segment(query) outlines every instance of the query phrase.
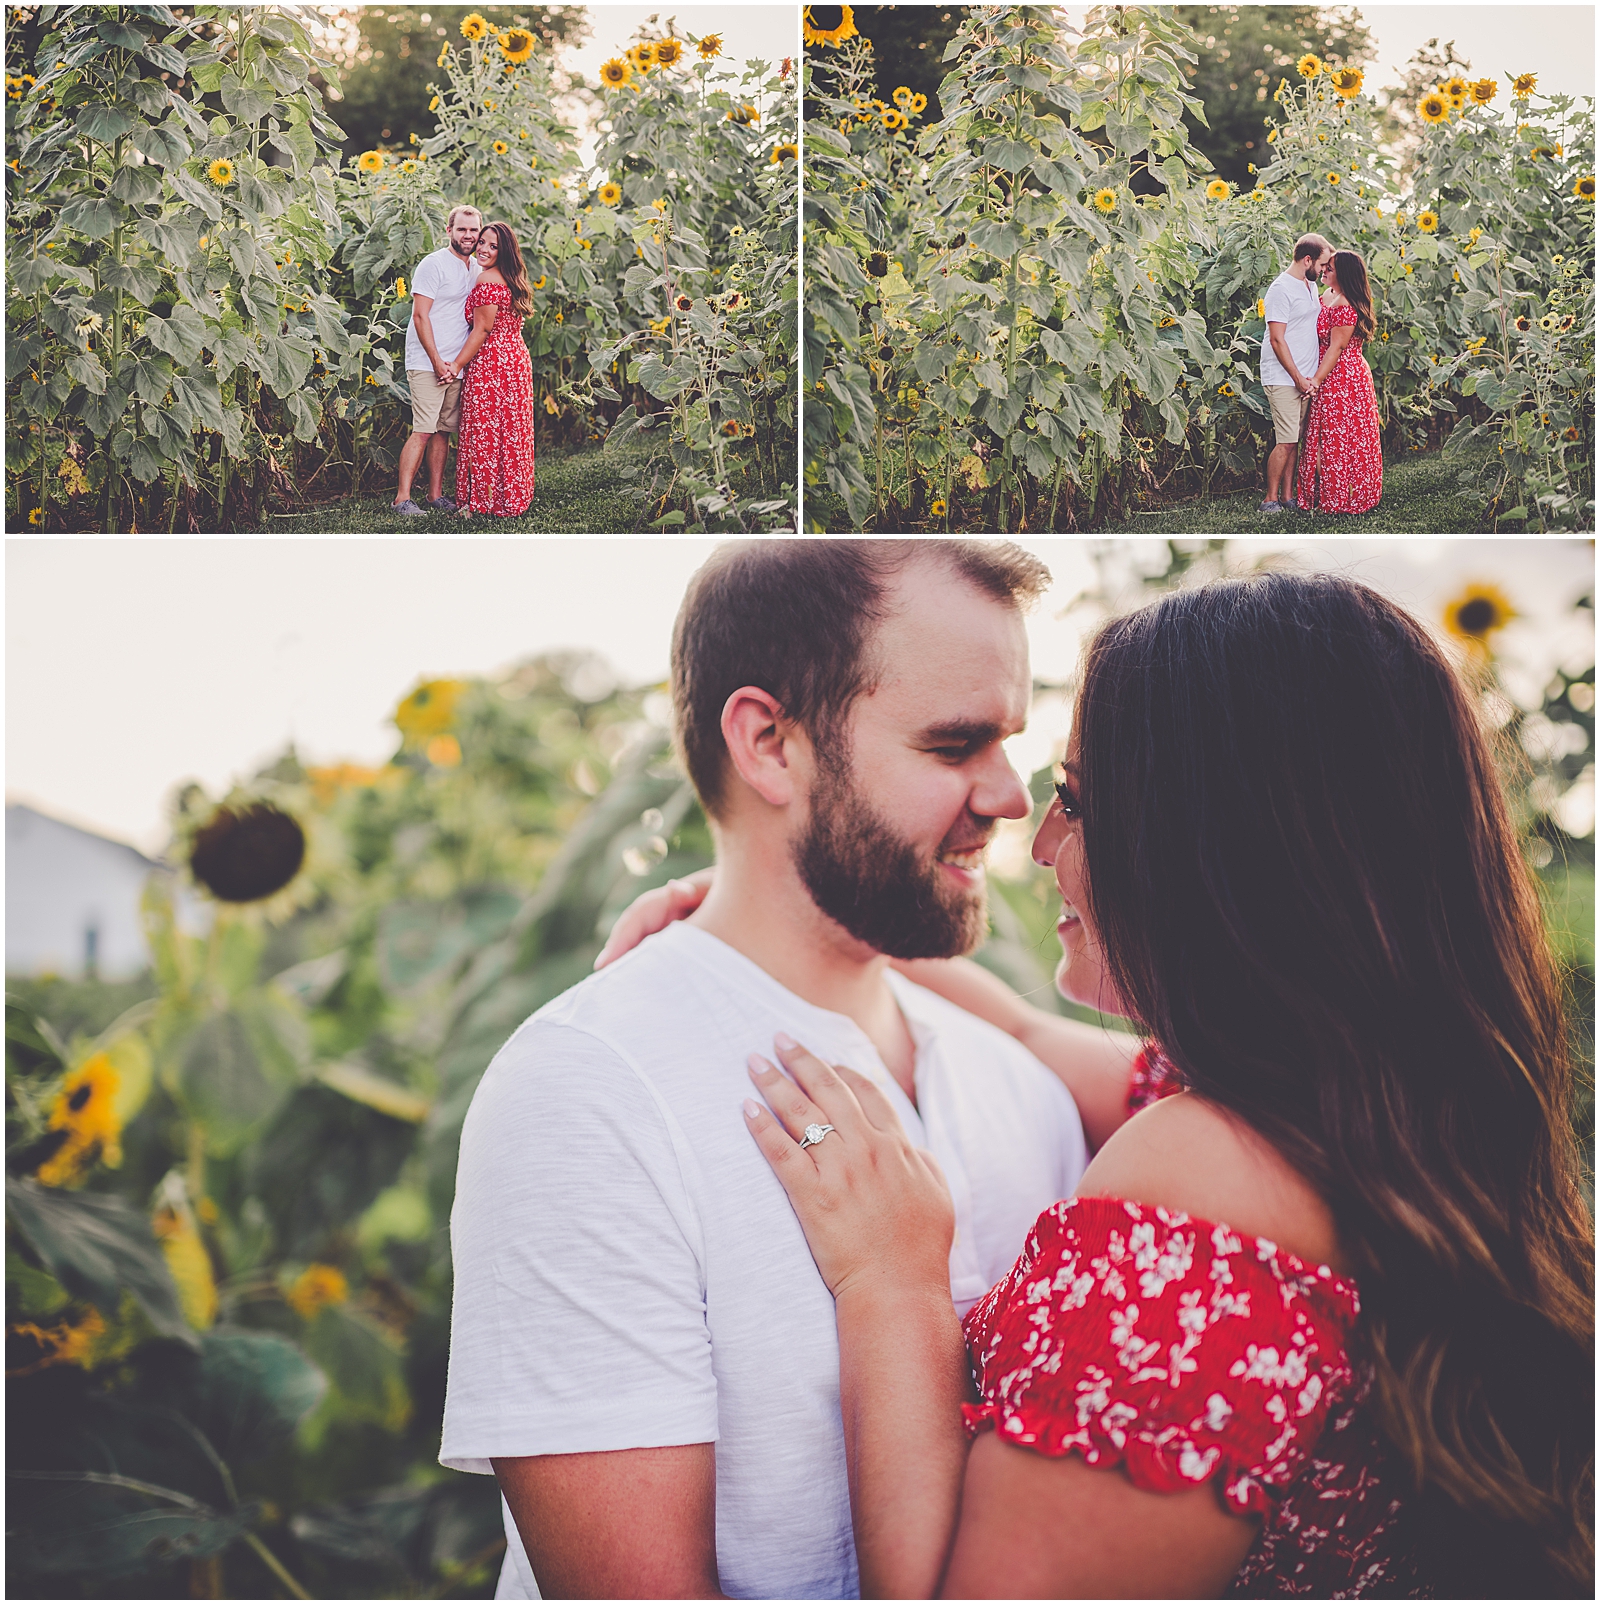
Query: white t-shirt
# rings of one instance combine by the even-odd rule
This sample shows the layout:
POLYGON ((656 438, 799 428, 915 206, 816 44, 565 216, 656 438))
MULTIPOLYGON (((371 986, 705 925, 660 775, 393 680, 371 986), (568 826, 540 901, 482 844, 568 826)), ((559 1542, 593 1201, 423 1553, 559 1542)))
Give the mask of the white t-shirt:
MULTIPOLYGON (((470 327, 465 316, 465 302, 481 270, 475 257, 464 261, 447 245, 425 257, 417 266, 411 287, 413 297, 420 295, 431 297, 430 319, 436 349, 441 360, 447 363, 454 359, 466 342, 470 327)), ((414 312, 406 332, 405 365, 408 371, 432 371, 432 363, 418 335, 414 312)))
MULTIPOLYGON (((835 1310, 786 1195, 749 1135, 740 1106, 751 1093, 745 1062, 784 1029, 821 1056, 870 1074, 887 1093, 913 1141, 936 1155, 954 1194, 958 1227, 951 1255, 952 1294, 962 1313, 1011 1267, 1040 1211, 1073 1192, 1088 1159, 1078 1113, 1065 1088, 1014 1039, 892 972, 888 978, 916 1043, 914 1108, 854 1021, 799 999, 734 948, 679 922, 540 1010, 515 1033, 484 1073, 464 1124, 451 1225, 455 1283, 441 1463, 488 1474, 492 1457, 716 1443, 716 1549, 722 1588, 730 1597, 845 1598, 859 1594, 840 1413, 835 1310)), ((509 1546, 496 1597, 540 1597, 509 1510, 503 1510, 509 1546)))
POLYGON ((1263 386, 1294 386, 1294 380, 1272 349, 1270 323, 1285 323, 1284 339, 1302 376, 1308 380, 1315 374, 1318 363, 1317 319, 1320 308, 1320 297, 1314 282, 1298 279, 1286 270, 1274 280, 1265 297, 1265 315, 1269 326, 1262 336, 1260 378, 1263 386))

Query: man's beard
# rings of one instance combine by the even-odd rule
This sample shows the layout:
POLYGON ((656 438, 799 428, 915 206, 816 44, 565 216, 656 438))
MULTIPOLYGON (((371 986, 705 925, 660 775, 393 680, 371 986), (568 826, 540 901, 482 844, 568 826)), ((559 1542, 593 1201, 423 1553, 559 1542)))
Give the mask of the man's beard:
POLYGON ((937 860, 923 865, 911 843, 900 837, 857 788, 849 764, 824 761, 810 797, 810 822, 792 848, 795 865, 816 906, 851 935, 876 951, 898 959, 942 958, 966 954, 979 945, 987 931, 986 895, 981 884, 975 892, 963 892, 947 883, 937 860))

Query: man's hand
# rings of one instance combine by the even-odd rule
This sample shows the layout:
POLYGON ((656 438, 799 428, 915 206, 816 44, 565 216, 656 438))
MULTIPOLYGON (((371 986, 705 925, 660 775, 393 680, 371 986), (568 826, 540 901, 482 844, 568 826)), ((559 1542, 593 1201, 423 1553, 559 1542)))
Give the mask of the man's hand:
POLYGON ((715 1542, 715 1457, 712 1443, 657 1448, 493 1459, 494 1469, 528 1554, 541 1592, 546 1599, 613 1598, 721 1598, 715 1542))
POLYGON ((456 370, 447 364, 440 364, 435 366, 436 381, 441 386, 447 386, 455 382, 459 375, 456 370))

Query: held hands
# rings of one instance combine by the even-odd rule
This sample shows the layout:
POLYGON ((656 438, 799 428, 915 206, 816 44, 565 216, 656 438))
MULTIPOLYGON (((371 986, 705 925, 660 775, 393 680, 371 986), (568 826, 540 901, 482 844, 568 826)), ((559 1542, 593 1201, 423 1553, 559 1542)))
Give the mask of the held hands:
POLYGON ((851 1291, 948 1289, 949 1255, 954 1233, 954 1207, 945 1180, 933 1157, 912 1145, 888 1099, 871 1080, 843 1066, 831 1067, 781 1033, 775 1040, 779 1057, 794 1080, 757 1054, 749 1058, 750 1077, 778 1117, 750 1098, 744 1102, 745 1118, 753 1136, 789 1196, 823 1279, 836 1299, 851 1291), (833 1127, 821 1140, 801 1146, 799 1140, 808 1127, 833 1127))

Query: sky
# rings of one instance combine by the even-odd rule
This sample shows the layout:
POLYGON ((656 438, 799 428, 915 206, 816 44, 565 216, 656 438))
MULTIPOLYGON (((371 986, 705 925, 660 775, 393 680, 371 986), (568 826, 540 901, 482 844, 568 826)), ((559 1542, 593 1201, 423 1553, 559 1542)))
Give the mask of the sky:
MULTIPOLYGON (((1477 76, 1492 76, 1503 86, 1497 104, 1504 110, 1509 108, 1509 88, 1504 75, 1533 71, 1539 75, 1538 92, 1593 96, 1595 92, 1595 9, 1594 5, 1478 4, 1454 0, 1446 5, 1402 5, 1370 4, 1356 6, 1379 51, 1368 73, 1368 88, 1375 91, 1402 82, 1405 66, 1419 46, 1435 36, 1443 44, 1453 41, 1477 76)), ((1086 7, 1065 7, 1073 26, 1081 26, 1086 7)))
MULTIPOLYGON (((700 539, 586 539, 9 540, 6 555, 6 795, 153 853, 166 844, 165 803, 175 784, 194 777, 216 796, 294 743, 305 761, 383 763, 398 745, 388 715, 420 678, 493 674, 536 652, 579 647, 600 653, 627 684, 655 684, 666 679, 671 624, 687 580, 716 545, 700 539)), ((1557 661, 1576 669, 1593 661, 1593 629, 1569 610, 1594 577, 1589 541, 1441 540, 1229 542, 1230 560, 1290 548, 1310 567, 1341 569, 1376 586, 1431 623, 1468 580, 1498 583, 1521 615, 1499 641, 1513 695, 1534 700, 1557 661)), ((1028 621, 1035 676, 1058 682, 1070 677, 1095 611, 1074 600, 1098 581, 1125 598, 1135 569, 1159 569, 1164 543, 1077 539, 1023 540, 1050 566, 1056 583, 1028 621)), ((1060 753, 1070 714, 1062 694, 1041 697, 1030 729, 1011 744, 1012 762, 1026 775, 1060 753)))

